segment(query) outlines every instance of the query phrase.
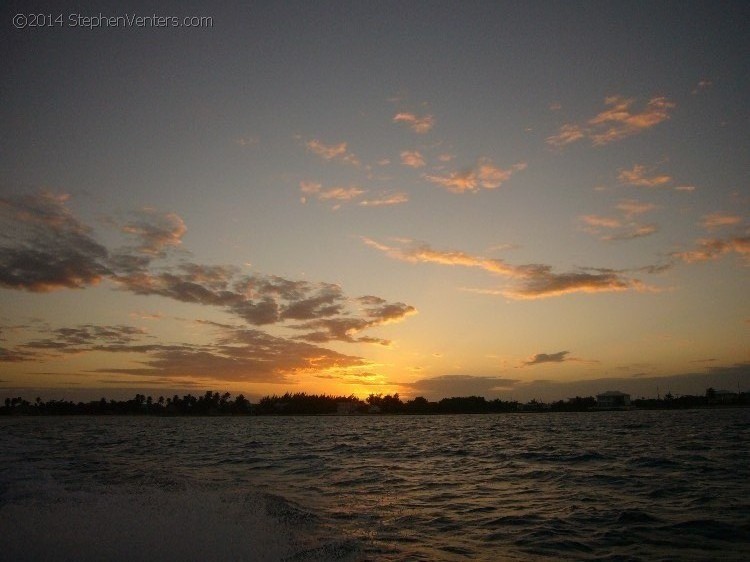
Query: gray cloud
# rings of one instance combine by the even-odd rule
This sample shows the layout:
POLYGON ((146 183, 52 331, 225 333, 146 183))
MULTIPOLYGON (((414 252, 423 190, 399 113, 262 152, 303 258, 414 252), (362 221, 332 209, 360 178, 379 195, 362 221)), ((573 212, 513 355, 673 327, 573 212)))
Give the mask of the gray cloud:
POLYGON ((48 330, 50 337, 30 341, 18 347, 27 350, 41 350, 53 352, 57 351, 63 353, 76 353, 92 349, 96 346, 110 345, 115 346, 126 346, 145 336, 145 331, 139 328, 124 325, 110 326, 102 326, 89 324, 72 328, 68 327, 48 330))
POLYGON ((181 377, 187 380, 197 378, 230 381, 293 383, 297 374, 304 371, 363 366, 364 362, 361 358, 292 339, 274 336, 263 331, 207 321, 200 321, 217 333, 214 341, 204 344, 175 343, 171 344, 153 343, 152 339, 143 329, 127 326, 108 326, 86 325, 46 330, 50 337, 21 343, 14 349, 0 348, 0 362, 41 361, 60 354, 99 352, 114 354, 140 354, 144 356, 135 367, 112 366, 88 371, 95 373, 126 374, 147 377, 181 377))
POLYGON ((293 327, 300 330, 313 330, 306 334, 302 335, 297 339, 321 343, 334 340, 349 342, 354 342, 388 344, 387 340, 366 336, 354 337, 359 333, 369 328, 401 320, 410 315, 416 313, 416 308, 402 303, 390 303, 378 297, 366 296, 357 299, 363 307, 362 313, 364 317, 351 317, 323 318, 304 323, 293 327))
POLYGON ((537 354, 529 360, 523 363, 523 365, 528 366, 536 365, 546 363, 558 363, 570 360, 567 356, 569 355, 569 351, 560 351, 552 354, 542 353, 537 354))
POLYGON ((633 398, 646 397, 656 397, 658 391, 663 396, 668 392, 678 395, 686 394, 703 395, 708 387, 737 391, 738 385, 742 391, 750 391, 750 361, 730 365, 710 367, 702 372, 692 372, 663 376, 638 374, 629 376, 567 381, 537 380, 528 381, 488 376, 446 375, 423 379, 410 383, 393 383, 402 388, 404 393, 410 396, 422 395, 431 400, 437 400, 444 397, 478 395, 488 398, 515 399, 523 402, 533 399, 552 401, 581 396, 590 396, 609 390, 618 390, 629 393, 633 398))
POLYGON ((108 251, 91 237, 90 230, 73 216, 65 206, 66 197, 46 193, 0 198, 0 225, 5 233, 0 244, 0 286, 34 292, 46 292, 62 288, 81 288, 97 283, 110 273, 107 263, 108 251))
POLYGON ((76 218, 66 206, 67 197, 42 193, 0 200, 0 210, 5 230, 0 247, 0 286, 31 291, 48 291, 65 288, 81 288, 107 278, 120 290, 139 295, 159 296, 177 301, 220 308, 252 326, 282 325, 302 333, 293 338, 278 337, 259 330, 214 324, 223 334, 221 341, 210 345, 156 344, 146 341, 145 331, 134 327, 85 325, 74 327, 36 329, 39 337, 0 351, 1 362, 40 361, 56 355, 87 352, 138 353, 147 355, 141 367, 104 369, 108 372, 157 376, 195 376, 242 380, 286 381, 302 370, 360 366, 363 360, 315 345, 333 340, 387 345, 389 340, 362 334, 365 330, 400 320, 417 311, 407 304, 390 302, 375 296, 349 298, 338 285, 286 279, 275 275, 239 275, 237 267, 185 262, 169 263, 169 251, 180 245, 185 225, 177 215, 144 211, 120 228, 137 243, 111 252, 92 238, 90 229, 76 218))
POLYGON ((13 363, 27 361, 31 361, 37 358, 36 354, 26 351, 15 349, 8 349, 0 346, 0 362, 13 363))
POLYGON ((476 395, 481 396, 496 396, 501 393, 509 392, 519 383, 519 379, 513 379, 489 376, 453 375, 444 375, 435 377, 422 379, 409 383, 398 383, 398 385, 408 390, 409 394, 415 395, 422 395, 429 399, 435 400, 448 397, 476 395))
POLYGON ((274 336, 259 330, 233 328, 221 330, 223 334, 215 343, 201 346, 192 345, 152 346, 135 346, 131 349, 123 348, 119 351, 134 351, 147 352, 147 358, 140 362, 143 366, 131 368, 102 368, 95 371, 101 373, 124 374, 151 377, 165 377, 202 378, 226 381, 294 383, 296 374, 306 371, 359 366, 363 364, 362 358, 343 354, 311 344, 274 336))
POLYGON ((137 217, 122 226, 121 231, 137 238, 140 242, 136 249, 138 252, 153 256, 163 256, 165 248, 180 246, 182 237, 187 229, 182 218, 173 213, 160 214, 150 208, 141 211, 137 217))
POLYGON ((370 304, 346 297, 339 285, 292 280, 270 275, 238 276, 237 267, 184 262, 174 265, 164 262, 168 250, 179 246, 186 227, 181 218, 173 213, 160 214, 152 210, 144 210, 120 229, 137 240, 137 245, 110 252, 91 237, 89 228, 78 220, 66 206, 67 196, 40 194, 0 199, 2 218, 9 225, 0 250, 0 285, 10 288, 44 291, 69 287, 81 288, 106 278, 114 282, 119 289, 142 295, 156 295, 179 301, 223 308, 251 325, 260 326, 303 320, 295 329, 310 329, 307 340, 323 342, 334 338, 343 341, 384 341, 377 338, 354 339, 349 334, 402 318, 415 310, 402 303, 385 303, 370 304))

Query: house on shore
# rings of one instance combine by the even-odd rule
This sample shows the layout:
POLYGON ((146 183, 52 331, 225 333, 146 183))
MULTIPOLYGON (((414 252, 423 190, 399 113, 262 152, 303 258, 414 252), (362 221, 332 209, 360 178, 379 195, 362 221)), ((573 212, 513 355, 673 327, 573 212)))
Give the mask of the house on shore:
POLYGON ((709 388, 706 391, 706 397, 709 404, 732 404, 738 401, 739 397, 739 393, 727 390, 709 388))
POLYGON ((358 403, 353 401, 337 401, 336 404, 336 411, 337 415, 352 415, 357 413, 358 409, 358 403))
POLYGON ((623 392, 610 390, 596 395, 597 404, 596 409, 626 409, 631 407, 631 398, 629 394, 623 392))

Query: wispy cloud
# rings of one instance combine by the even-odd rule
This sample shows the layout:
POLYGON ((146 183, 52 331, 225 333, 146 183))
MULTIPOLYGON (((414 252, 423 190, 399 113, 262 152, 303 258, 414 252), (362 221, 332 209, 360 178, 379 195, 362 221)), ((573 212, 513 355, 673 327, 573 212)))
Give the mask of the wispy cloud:
POLYGON ((658 232, 658 226, 654 224, 643 224, 633 221, 633 217, 655 209, 655 205, 634 200, 624 200, 616 205, 616 209, 622 213, 620 217, 610 217, 595 215, 584 215, 578 218, 585 225, 584 230, 604 241, 617 241, 628 240, 648 236, 658 232))
POLYGON ((317 196, 322 201, 332 200, 341 201, 349 201, 359 197, 360 196, 365 193, 365 190, 355 186, 350 187, 335 187, 321 191, 317 196))
POLYGON ((558 133, 547 138, 547 143, 553 147, 560 148, 587 137, 596 146, 605 145, 645 131, 670 118, 669 113, 676 105, 664 97, 655 97, 650 99, 641 110, 634 109, 635 99, 617 95, 605 98, 605 109, 582 124, 569 123, 564 125, 559 129, 558 133))
POLYGON ((502 169, 494 165, 490 159, 484 157, 478 161, 477 165, 471 168, 455 171, 443 176, 424 174, 424 180, 440 185, 453 193, 476 192, 482 189, 494 189, 499 187, 505 182, 516 172, 526 169, 527 165, 523 162, 514 165, 507 169, 502 169))
POLYGON ((669 112, 676 105, 664 97, 658 97, 650 99, 643 110, 639 112, 634 112, 630 109, 635 100, 625 98, 621 96, 613 96, 606 99, 604 104, 610 107, 590 120, 589 124, 598 129, 590 135, 594 145, 600 145, 615 141, 651 128, 669 118, 669 112))
POLYGON ((618 176, 618 180, 624 184, 649 188, 659 188, 668 186, 674 180, 671 176, 664 174, 653 174, 649 175, 649 172, 645 166, 641 165, 634 165, 632 169, 626 170, 621 170, 618 176))
POLYGON ((618 292, 632 290, 647 290, 646 286, 638 280, 625 277, 615 272, 605 272, 599 273, 577 272, 554 273, 549 266, 543 266, 539 271, 531 275, 527 275, 520 286, 507 292, 506 296, 517 299, 527 300, 566 295, 576 293, 618 292))
POLYGON ((319 372, 331 369, 362 366, 366 363, 360 358, 307 343, 274 336, 259 330, 230 326, 217 326, 219 336, 216 341, 202 345, 178 345, 125 346, 119 351, 144 353, 145 357, 137 367, 114 367, 98 368, 93 372, 145 377, 194 378, 210 380, 281 383, 294 383, 297 375, 307 372, 319 372))
POLYGON ((551 266, 540 264, 512 265, 500 259, 487 258, 459 251, 446 251, 436 250, 425 244, 418 244, 408 240, 400 240, 397 245, 389 245, 364 237, 363 242, 367 245, 377 249, 394 259, 412 263, 430 263, 442 265, 476 268, 498 276, 505 277, 515 282, 511 287, 499 290, 489 289, 479 289, 474 291, 487 294, 500 294, 508 298, 522 300, 536 299, 576 293, 587 293, 641 290, 649 289, 641 281, 623 276, 620 272, 608 270, 583 270, 559 273, 552 270, 551 266))
POLYGON ((705 79, 701 79, 691 93, 695 95, 699 94, 702 91, 712 87, 713 84, 711 80, 705 79))
POLYGON ((616 218, 599 216, 597 215, 585 215, 579 218, 587 225, 598 229, 601 228, 605 228, 612 229, 619 228, 623 225, 620 220, 616 218))
POLYGON ((240 136, 235 139, 235 143, 243 148, 247 147, 256 146, 260 143, 260 139, 256 136, 240 136))
POLYGON ((323 202, 334 202, 333 210, 339 209, 341 203, 353 201, 367 192, 358 186, 323 188, 322 184, 316 182, 302 181, 300 184, 300 190, 302 194, 301 202, 306 204, 308 196, 323 202))
POLYGON ((159 312, 153 313, 147 312, 135 311, 130 313, 129 312, 129 317, 141 320, 161 320, 165 316, 159 312))
POLYGON ((380 297, 372 296, 367 296, 357 299, 361 312, 359 317, 320 318, 292 327, 309 332, 297 338, 313 342, 322 343, 334 340, 349 342, 377 343, 388 345, 389 341, 376 338, 358 336, 363 330, 386 324, 403 321, 406 317, 418 313, 414 307, 401 303, 389 303, 380 297))
POLYGON ((701 219, 700 223, 703 228, 710 231, 726 227, 738 225, 742 223, 743 219, 742 216, 719 212, 704 215, 701 219))
POLYGON ((635 216, 655 210, 657 207, 654 203, 643 202, 636 200, 629 199, 625 200, 621 200, 616 206, 617 209, 622 212, 625 217, 629 219, 633 218, 635 216))
POLYGON ((385 191, 373 194, 366 199, 361 198, 369 192, 358 186, 323 188, 322 184, 316 182, 300 181, 301 202, 305 204, 310 196, 318 201, 332 203, 332 210, 338 210, 342 204, 352 203, 364 207, 387 207, 406 203, 410 199, 405 192, 391 192, 385 191))
POLYGON ((416 168, 425 167, 425 161, 421 153, 416 150, 410 151, 402 151, 400 155, 402 164, 409 167, 416 168))
POLYGON ((305 145, 309 151, 328 161, 336 160, 356 166, 360 166, 360 162, 357 156, 348 150, 348 145, 345 141, 337 144, 326 144, 316 138, 305 142, 305 145))
POLYGON ((8 349, 0 346, 0 363, 16 363, 28 361, 33 361, 38 358, 38 354, 18 349, 8 349))
POLYGON ((649 236, 658 232, 660 228, 655 224, 644 224, 632 223, 624 231, 616 232, 603 238, 605 240, 610 240, 614 241, 621 240, 630 240, 649 236))
POLYGON ((566 124, 561 126, 557 134, 547 137, 546 142, 552 146, 559 148, 575 142, 584 138, 587 136, 587 130, 579 125, 573 124, 566 124))
POLYGON ((393 118, 393 122, 398 123, 406 123, 415 133, 424 134, 430 131, 433 127, 435 123, 435 118, 431 115, 418 116, 412 113, 401 112, 396 114, 393 118))
POLYGON ((750 264, 750 236, 738 236, 729 238, 709 238, 699 239, 691 250, 683 252, 674 252, 672 256, 687 263, 695 263, 718 259, 718 258, 727 254, 734 253, 739 254, 747 264, 750 264))
POLYGON ((358 204, 361 206, 365 206, 376 207, 397 205, 405 203, 409 201, 408 194, 401 192, 396 192, 394 193, 386 193, 374 198, 362 200, 358 204))

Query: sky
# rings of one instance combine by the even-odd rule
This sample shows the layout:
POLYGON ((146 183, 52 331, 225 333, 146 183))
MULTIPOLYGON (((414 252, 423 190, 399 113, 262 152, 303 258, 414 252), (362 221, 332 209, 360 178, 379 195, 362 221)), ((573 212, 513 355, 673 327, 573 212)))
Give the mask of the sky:
POLYGON ((56 3, 6 2, 0 10, 3 78, 0 90, 0 395, 75 399, 226 390, 252 397, 295 392, 366 396, 398 392, 404 398, 478 395, 506 400, 555 400, 618 389, 639 396, 703 394, 707 387, 750 390, 750 4, 743 2, 228 2, 217 8, 194 2, 78 3, 71 10, 56 3))

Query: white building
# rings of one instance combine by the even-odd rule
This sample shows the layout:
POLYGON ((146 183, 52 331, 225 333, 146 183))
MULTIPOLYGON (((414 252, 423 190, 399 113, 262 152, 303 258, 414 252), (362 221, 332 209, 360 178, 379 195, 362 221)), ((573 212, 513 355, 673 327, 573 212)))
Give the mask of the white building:
POLYGON ((607 391, 596 396, 598 408, 626 408, 630 406, 631 400, 629 394, 618 391, 607 391))

